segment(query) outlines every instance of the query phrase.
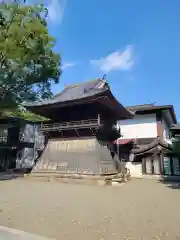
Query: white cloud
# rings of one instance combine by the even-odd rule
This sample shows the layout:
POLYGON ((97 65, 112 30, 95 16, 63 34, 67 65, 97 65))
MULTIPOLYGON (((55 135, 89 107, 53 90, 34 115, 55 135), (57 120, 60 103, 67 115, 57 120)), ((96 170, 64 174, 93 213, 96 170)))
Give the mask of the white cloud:
POLYGON ((47 6, 48 12, 48 16, 49 20, 53 23, 61 23, 63 18, 65 8, 66 4, 66 0, 51 0, 51 3, 47 6))
POLYGON ((70 68, 78 64, 75 62, 66 62, 63 64, 62 65, 61 69, 64 70, 68 68, 70 68))
POLYGON ((111 53, 105 57, 97 60, 91 60, 90 62, 91 64, 99 67, 101 71, 108 73, 109 72, 117 70, 122 70, 127 71, 131 69, 134 64, 134 59, 133 46, 129 45, 122 51, 116 51, 112 53, 111 53))

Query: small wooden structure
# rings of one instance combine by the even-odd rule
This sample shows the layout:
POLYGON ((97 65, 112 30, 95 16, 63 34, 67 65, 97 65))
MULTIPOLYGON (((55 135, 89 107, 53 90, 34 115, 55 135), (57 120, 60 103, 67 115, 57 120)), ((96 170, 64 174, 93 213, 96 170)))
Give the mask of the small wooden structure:
POLYGON ((18 118, 12 117, 1 117, 0 120, 0 171, 5 171, 9 169, 15 170, 16 169, 22 170, 22 169, 26 170, 32 168, 39 154, 42 150, 44 146, 44 136, 39 132, 39 128, 38 124, 18 118))
POLYGON ((165 173, 166 173, 166 164, 164 160, 165 160, 166 156, 170 156, 172 151, 172 148, 170 144, 164 140, 162 140, 159 138, 155 139, 150 143, 145 145, 136 145, 133 151, 135 156, 135 162, 141 161, 142 163, 142 170, 143 174, 147 174, 162 175, 165 173))
POLYGON ((25 107, 29 110, 51 119, 50 121, 41 124, 41 130, 48 138, 48 142, 39 162, 36 165, 33 170, 34 172, 43 171, 56 171, 63 173, 90 175, 102 175, 113 174, 117 172, 115 161, 113 159, 113 154, 114 150, 112 142, 120 136, 120 132, 116 127, 116 120, 132 118, 133 114, 125 109, 116 99, 113 95, 107 82, 102 79, 96 79, 96 80, 85 82, 79 84, 67 86, 63 91, 56 95, 55 95, 53 99, 35 103, 26 104, 25 107))
POLYGON ((172 144, 169 143, 165 140, 163 140, 158 137, 159 138, 149 139, 137 139, 126 141, 124 140, 124 144, 122 144, 123 141, 119 140, 120 146, 120 148, 120 159, 122 155, 125 156, 125 161, 127 162, 131 162, 132 164, 132 168, 131 170, 135 171, 136 168, 136 173, 139 172, 138 175, 142 177, 142 175, 168 176, 180 176, 180 161, 177 156, 173 153, 172 148, 172 144), (133 159, 130 159, 131 154, 133 154, 133 159))

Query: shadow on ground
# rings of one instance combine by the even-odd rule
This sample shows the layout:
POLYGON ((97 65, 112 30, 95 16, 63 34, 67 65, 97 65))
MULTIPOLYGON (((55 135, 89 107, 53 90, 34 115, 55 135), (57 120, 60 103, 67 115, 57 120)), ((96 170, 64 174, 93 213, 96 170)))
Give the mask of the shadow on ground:
POLYGON ((23 169, 8 169, 10 170, 0 172, 0 181, 12 180, 15 179, 20 178, 24 178, 25 174, 30 174, 32 170, 32 168, 25 168, 23 169))
POLYGON ((180 191, 180 181, 172 181, 164 179, 162 180, 159 181, 159 182, 164 184, 168 186, 167 187, 171 188, 172 189, 179 189, 180 191))
POLYGON ((6 181, 20 178, 24 178, 24 173, 14 173, 0 172, 0 181, 6 181))

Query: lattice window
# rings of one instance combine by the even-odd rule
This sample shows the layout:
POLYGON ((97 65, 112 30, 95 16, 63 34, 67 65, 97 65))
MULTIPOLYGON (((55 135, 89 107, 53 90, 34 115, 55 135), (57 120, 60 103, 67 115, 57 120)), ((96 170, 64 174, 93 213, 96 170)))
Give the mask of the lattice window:
POLYGON ((24 140, 24 127, 21 127, 20 129, 19 136, 19 140, 23 142, 24 140))
POLYGON ((0 128, 0 142, 7 142, 8 134, 8 129, 2 128, 0 128))

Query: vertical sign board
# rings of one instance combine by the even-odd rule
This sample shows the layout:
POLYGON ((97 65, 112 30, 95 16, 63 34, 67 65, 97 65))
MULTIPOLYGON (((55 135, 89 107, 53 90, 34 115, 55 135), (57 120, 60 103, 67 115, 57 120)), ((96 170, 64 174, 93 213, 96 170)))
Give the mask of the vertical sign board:
POLYGON ((171 171, 170 158, 166 156, 165 158, 164 156, 164 171, 165 175, 171 175, 171 171))

